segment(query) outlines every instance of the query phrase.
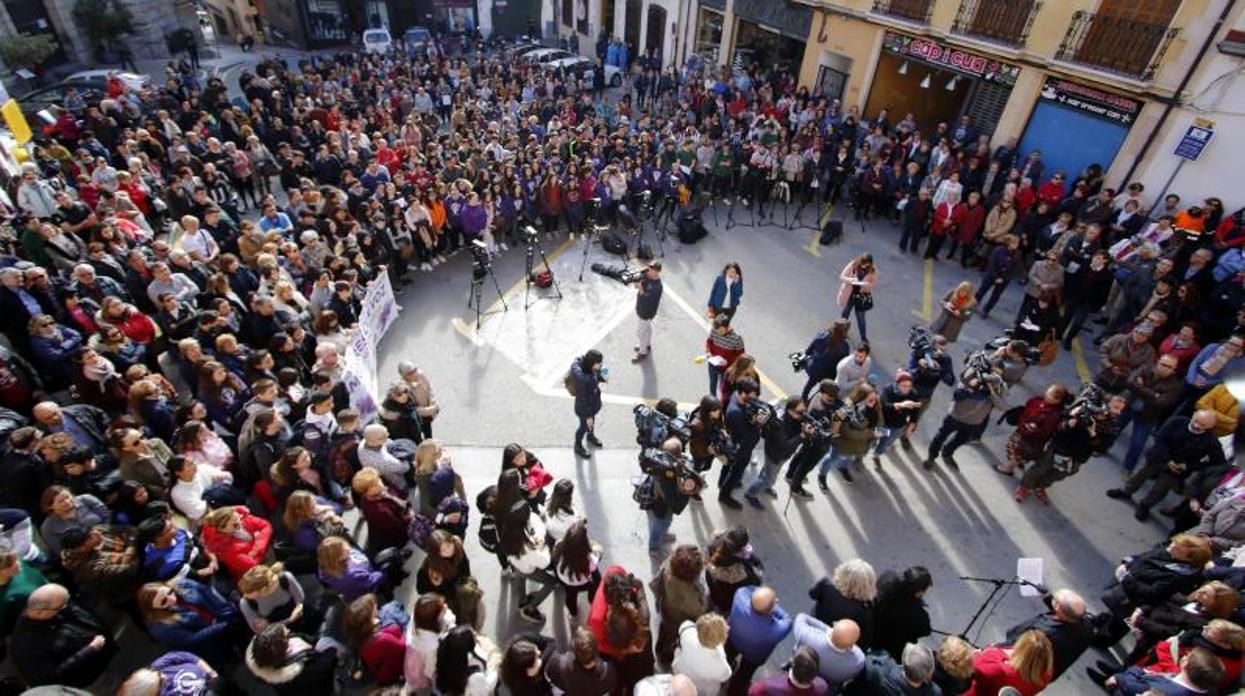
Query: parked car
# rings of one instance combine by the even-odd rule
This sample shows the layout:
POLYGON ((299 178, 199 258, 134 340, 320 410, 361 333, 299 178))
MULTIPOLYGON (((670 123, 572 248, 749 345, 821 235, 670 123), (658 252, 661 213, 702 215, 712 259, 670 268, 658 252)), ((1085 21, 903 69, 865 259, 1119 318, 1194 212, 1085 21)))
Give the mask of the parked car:
POLYGON ((418 26, 413 26, 404 31, 403 38, 408 52, 414 54, 421 54, 425 53, 429 45, 433 43, 433 38, 430 31, 426 27, 418 26))
POLYGON ((364 52, 381 54, 388 53, 392 47, 392 38, 388 30, 384 28, 372 28, 364 31, 362 36, 364 52))
POLYGON ((128 72, 105 70, 89 70, 76 72, 65 78, 63 82, 80 88, 89 87, 102 92, 106 91, 106 86, 109 75, 115 73, 118 79, 131 91, 138 91, 151 84, 151 76, 128 72))
POLYGON ((524 54, 531 51, 543 48, 545 47, 539 42, 534 40, 521 38, 512 45, 506 48, 503 55, 507 60, 514 61, 524 54))
POLYGON ((518 58, 519 62, 528 65, 546 64, 552 61, 564 58, 573 57, 569 52, 560 49, 546 48, 540 48, 523 54, 518 58))
MULTIPOLYGON (((595 79, 595 63, 590 59, 580 56, 572 56, 551 61, 547 65, 551 68, 558 68, 592 85, 595 79)), ((622 84, 622 72, 617 66, 607 65, 604 68, 604 75, 606 86, 617 87, 622 84)))
POLYGON ((102 86, 97 88, 89 85, 60 82, 49 86, 32 91, 17 99, 20 109, 33 129, 37 129, 36 124, 47 120, 38 113, 43 112, 55 113, 54 107, 60 107, 64 102, 68 89, 73 87, 88 105, 98 104, 104 97, 105 93, 102 86))

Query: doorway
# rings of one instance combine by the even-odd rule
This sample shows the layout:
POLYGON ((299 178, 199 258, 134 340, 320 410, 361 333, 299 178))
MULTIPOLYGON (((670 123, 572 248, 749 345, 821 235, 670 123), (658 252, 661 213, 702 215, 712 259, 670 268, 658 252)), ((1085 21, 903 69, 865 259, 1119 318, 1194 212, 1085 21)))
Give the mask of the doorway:
POLYGON ((652 4, 649 9, 647 20, 645 47, 645 56, 654 51, 659 58, 664 58, 664 52, 666 25, 667 11, 662 7, 652 4))
POLYGON ((640 29, 642 10, 642 0, 626 0, 625 15, 624 41, 633 55, 633 57, 638 49, 640 40, 640 29))

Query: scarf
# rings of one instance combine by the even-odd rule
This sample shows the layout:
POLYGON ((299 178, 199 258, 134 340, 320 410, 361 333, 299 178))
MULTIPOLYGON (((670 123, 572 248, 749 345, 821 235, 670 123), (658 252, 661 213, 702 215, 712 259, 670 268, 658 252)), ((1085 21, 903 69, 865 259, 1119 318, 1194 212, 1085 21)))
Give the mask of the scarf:
POLYGON ((1212 376, 1216 375, 1223 370, 1223 369, 1231 359, 1228 355, 1228 347, 1226 343, 1219 346, 1216 350, 1200 367, 1200 372, 1205 375, 1212 376))
POLYGON ((721 334, 715 331, 711 333, 709 339, 712 344, 721 349, 727 351, 742 351, 744 347, 743 337, 733 330, 725 334, 721 334))

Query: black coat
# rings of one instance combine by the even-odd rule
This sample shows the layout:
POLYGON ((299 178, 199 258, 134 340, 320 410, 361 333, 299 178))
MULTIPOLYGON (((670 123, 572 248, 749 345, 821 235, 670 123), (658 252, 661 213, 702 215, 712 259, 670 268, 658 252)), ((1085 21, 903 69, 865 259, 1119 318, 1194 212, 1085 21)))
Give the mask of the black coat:
MULTIPOLYGON (((1053 614, 1048 612, 1015 625, 1006 632, 1007 643, 1015 643, 1023 633, 1034 628, 1045 634, 1052 644, 1054 657, 1054 670, 1052 680, 1057 679, 1065 671, 1075 663, 1090 645, 1093 630, 1090 623, 1084 620, 1078 623, 1066 623, 1056 620, 1053 614)), ((1046 601, 1050 602, 1049 596, 1046 601)))
POLYGON ((874 648, 885 650, 897 661, 901 660, 904 646, 909 643, 915 643, 932 632, 929 614, 922 599, 913 595, 904 588, 900 576, 889 570, 878 579, 879 596, 874 605, 873 618, 875 626, 874 648))
POLYGON ((822 578, 810 589, 809 596, 814 601, 813 616, 829 626, 840 619, 850 619, 856 622, 860 629, 859 647, 866 652, 874 646, 875 624, 875 604, 871 602, 863 602, 846 597, 834 586, 829 578, 822 578))
POLYGON ((1163 545, 1134 557, 1125 563, 1127 571, 1123 578, 1110 586, 1103 601, 1119 615, 1121 593, 1131 609, 1143 605, 1156 605, 1166 601, 1175 594, 1187 594, 1197 587, 1201 579, 1201 571, 1187 564, 1176 561, 1163 545))
POLYGON ((115 647, 109 630, 101 618, 85 607, 71 601, 53 619, 42 621, 32 620, 23 615, 18 621, 10 641, 10 652, 17 669, 30 686, 54 684, 86 688, 104 671, 115 652, 115 647), (106 638, 106 645, 99 650, 83 650, 99 634, 106 638))

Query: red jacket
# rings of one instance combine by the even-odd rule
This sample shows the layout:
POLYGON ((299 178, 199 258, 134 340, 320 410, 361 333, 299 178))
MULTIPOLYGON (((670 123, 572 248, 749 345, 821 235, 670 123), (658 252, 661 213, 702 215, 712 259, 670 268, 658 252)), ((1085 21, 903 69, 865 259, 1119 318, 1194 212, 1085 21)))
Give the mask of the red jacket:
POLYGON ((587 622, 587 627, 597 639, 599 651, 602 655, 611 658, 620 658, 626 655, 626 646, 615 645, 608 640, 607 621, 608 606, 605 597, 605 584, 609 577, 619 574, 624 574, 628 572, 621 566, 615 565, 606 569, 602 575, 601 580, 592 602, 587 622))
POLYGON ((547 486, 554 481, 554 476, 548 473, 540 462, 536 461, 524 471, 525 481, 525 489, 529 491, 540 490, 547 486))
POLYGON ((1037 199, 1040 201, 1045 201, 1053 208, 1058 205, 1064 196, 1064 187, 1062 183, 1053 180, 1049 180, 1040 186, 1037 192, 1037 199))
POLYGON ((370 672, 375 684, 385 685, 397 682, 403 675, 406 648, 406 644, 402 629, 397 626, 389 625, 377 632, 358 649, 359 656, 370 672))
POLYGON ((271 524, 267 521, 250 513, 244 506, 238 506, 234 509, 242 516, 241 527, 253 537, 249 541, 223 533, 209 525, 204 525, 201 531, 204 548, 217 556, 219 561, 228 571, 235 584, 247 570, 261 563, 266 556, 271 545, 273 532, 271 524))
POLYGON ((127 337, 131 340, 146 346, 152 345, 157 337, 157 327, 151 319, 139 310, 135 309, 118 320, 110 318, 105 318, 106 322, 115 326, 127 337))
POLYGON ((1034 396, 1027 401, 1021 414, 1017 426, 1017 431, 1023 439, 1037 445, 1045 444, 1053 435, 1059 423, 1062 412, 1062 405, 1049 405, 1043 396, 1034 396))
MULTIPOLYGON (((1148 672, 1159 674, 1177 674, 1181 671, 1179 662, 1197 646, 1191 642, 1180 643, 1179 636, 1174 636, 1161 642, 1137 664, 1148 672)), ((1237 684, 1242 670, 1242 657, 1239 651, 1230 656, 1222 654, 1216 654, 1225 669, 1224 679, 1220 684, 1225 693, 1231 692, 1233 686, 1237 684)))
POLYGON ((973 658, 973 679, 971 687, 963 696, 995 696, 1005 686, 1015 687, 1023 696, 1035 696, 1049 683, 1049 679, 1039 684, 1034 684, 1024 681, 1009 662, 1010 650, 998 646, 986 648, 978 652, 973 658))
POLYGON ((931 236, 941 236, 956 233, 964 217, 964 205, 953 205, 945 200, 935 208, 931 230, 931 236))
POLYGON ((973 243, 983 226, 986 216, 985 206, 979 204, 970 208, 966 203, 962 203, 958 206, 961 216, 961 220, 958 230, 954 238, 960 245, 969 245, 973 243))

